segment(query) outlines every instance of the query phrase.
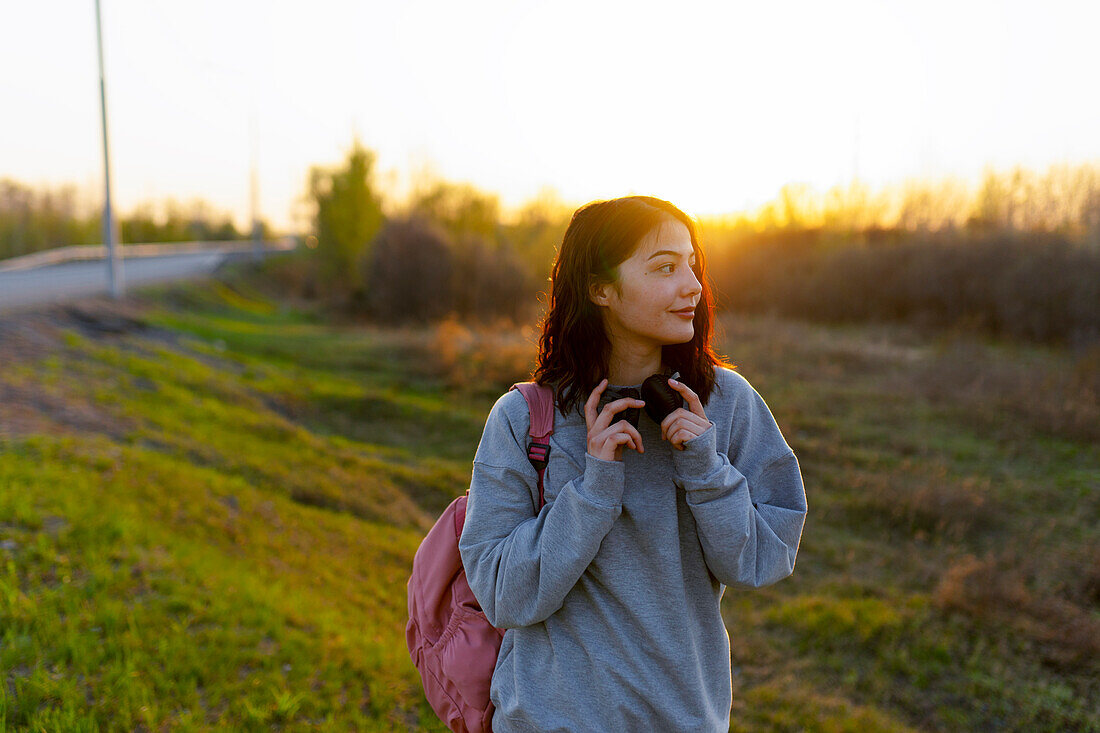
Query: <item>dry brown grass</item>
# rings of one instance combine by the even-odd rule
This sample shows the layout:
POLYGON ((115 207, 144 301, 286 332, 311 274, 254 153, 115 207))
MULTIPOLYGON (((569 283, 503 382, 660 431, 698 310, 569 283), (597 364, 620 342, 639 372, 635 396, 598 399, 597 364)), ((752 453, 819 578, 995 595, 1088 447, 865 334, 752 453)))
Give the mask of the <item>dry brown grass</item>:
POLYGON ((918 362, 906 381, 910 388, 936 401, 961 407, 981 421, 1022 421, 1047 433, 1074 440, 1100 441, 1100 345, 1074 352, 986 344, 972 337, 952 336, 940 341, 928 359, 918 362))
POLYGON ((888 473, 852 472, 853 497, 850 501, 849 510, 855 517, 904 529, 917 540, 935 537, 956 541, 999 527, 1004 509, 996 498, 990 478, 982 476, 951 477, 944 463, 921 460, 904 459, 896 470, 888 473))
POLYGON ((453 388, 473 386, 487 390, 506 388, 515 382, 527 380, 535 366, 537 334, 531 325, 520 326, 509 320, 503 319, 491 324, 463 323, 452 315, 432 328, 431 353, 438 374, 453 388))
POLYGON ((963 612, 992 628, 1001 628, 1032 643, 1045 663, 1061 669, 1072 670, 1100 656, 1100 571, 1096 568, 1100 557, 1100 544, 1082 550, 1042 554, 1021 541, 980 557, 969 553, 948 567, 934 592, 934 601, 943 609, 963 612))
POLYGON ((864 378, 884 394, 923 397, 935 405, 951 407, 961 419, 981 430, 1004 430, 1027 437, 1033 430, 1071 440, 1100 441, 1100 345, 1075 349, 1036 346, 994 341, 966 330, 932 333, 896 324, 873 324, 857 327, 822 327, 806 322, 771 316, 750 316, 725 312, 719 319, 719 331, 733 361, 744 366, 743 373, 769 378, 781 375, 777 382, 796 380, 812 384, 847 384, 864 378))

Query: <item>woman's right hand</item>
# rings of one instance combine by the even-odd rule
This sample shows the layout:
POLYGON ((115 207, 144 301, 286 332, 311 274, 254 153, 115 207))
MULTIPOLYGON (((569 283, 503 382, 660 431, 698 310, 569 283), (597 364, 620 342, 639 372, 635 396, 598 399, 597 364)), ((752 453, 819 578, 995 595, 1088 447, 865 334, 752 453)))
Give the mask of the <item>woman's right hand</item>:
POLYGON ((617 413, 628 408, 645 406, 644 400, 629 398, 622 398, 609 403, 597 414, 600 397, 609 382, 605 377, 593 390, 585 405, 585 415, 587 427, 587 452, 597 458, 607 461, 621 461, 621 452, 624 445, 631 447, 640 453, 644 453, 641 436, 638 430, 625 420, 619 420, 612 423, 617 413))

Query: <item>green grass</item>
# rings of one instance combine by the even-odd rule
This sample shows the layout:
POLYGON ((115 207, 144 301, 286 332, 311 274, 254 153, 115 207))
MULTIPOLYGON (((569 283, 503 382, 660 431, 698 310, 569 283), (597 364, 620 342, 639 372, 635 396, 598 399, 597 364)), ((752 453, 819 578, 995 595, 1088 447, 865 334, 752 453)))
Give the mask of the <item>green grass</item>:
MULTIPOLYGON (((470 462, 490 405, 531 363, 530 337, 449 323, 434 329, 392 329, 334 321, 263 295, 253 279, 235 278, 152 290, 118 307, 144 325, 121 335, 98 332, 56 310, 0 322, 0 637, 0 730, 441 730, 427 706, 404 644, 405 582, 418 541, 443 506, 467 486, 470 462)), ((734 701, 731 731, 1100 730, 1100 453, 1087 418, 1096 398, 1083 388, 1061 418, 1047 408, 1082 363, 1071 353, 930 338, 898 329, 813 326, 768 317, 724 317, 721 346, 767 400, 801 462, 810 509, 794 576, 764 590, 727 592, 723 610, 731 636, 734 701), (1010 365, 1026 371, 1030 391, 1012 393, 1010 365)))

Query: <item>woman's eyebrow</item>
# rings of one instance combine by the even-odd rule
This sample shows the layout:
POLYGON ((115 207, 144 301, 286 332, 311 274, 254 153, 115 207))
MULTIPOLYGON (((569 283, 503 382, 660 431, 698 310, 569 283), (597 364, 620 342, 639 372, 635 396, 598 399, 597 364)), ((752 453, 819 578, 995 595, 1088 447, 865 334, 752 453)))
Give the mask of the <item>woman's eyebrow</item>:
MULTIPOLYGON (((660 250, 650 255, 647 260, 663 255, 670 255, 674 257, 681 257, 682 253, 670 250, 660 250)), ((691 254, 694 255, 694 250, 691 254)))

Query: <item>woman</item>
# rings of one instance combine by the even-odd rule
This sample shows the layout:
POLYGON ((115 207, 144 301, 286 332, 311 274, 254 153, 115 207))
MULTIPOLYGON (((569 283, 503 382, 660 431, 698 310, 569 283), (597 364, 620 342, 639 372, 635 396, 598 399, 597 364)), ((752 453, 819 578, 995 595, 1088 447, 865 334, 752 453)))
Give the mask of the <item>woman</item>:
POLYGON ((672 204, 657 198, 634 196, 584 205, 573 215, 553 268, 550 308, 543 322, 535 381, 554 388, 556 412, 544 482, 545 506, 539 511, 537 474, 527 458, 528 406, 518 389, 502 395, 491 410, 473 464, 466 519, 459 545, 469 584, 491 624, 506 629, 491 685, 494 731, 727 731, 731 706, 730 642, 718 607, 726 586, 760 587, 792 574, 807 509, 799 465, 763 399, 745 379, 722 363, 711 348, 713 300, 693 222, 672 204), (667 382, 685 402, 657 424, 642 410, 639 387, 650 374, 683 375, 667 382))

